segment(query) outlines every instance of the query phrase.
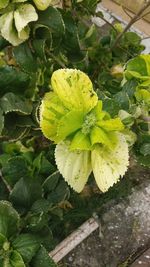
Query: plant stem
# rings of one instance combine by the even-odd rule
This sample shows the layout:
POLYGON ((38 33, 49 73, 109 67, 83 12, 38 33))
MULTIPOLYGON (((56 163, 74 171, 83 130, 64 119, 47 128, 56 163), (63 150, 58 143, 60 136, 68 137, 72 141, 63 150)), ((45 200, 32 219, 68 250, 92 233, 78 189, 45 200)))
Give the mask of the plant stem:
POLYGON ((62 68, 66 68, 65 64, 64 64, 52 53, 50 52, 48 53, 54 61, 58 63, 58 66, 59 64, 62 68))
POLYGON ((131 20, 133 18, 132 15, 129 14, 127 9, 125 8, 127 7, 122 6, 122 8, 126 15, 130 17, 131 20))
POLYGON ((124 33, 128 31, 128 30, 137 20, 141 18, 141 16, 146 9, 150 6, 150 0, 146 3, 145 3, 135 16, 133 17, 124 29, 117 37, 114 43, 111 48, 112 51, 114 48, 118 43, 124 34, 124 33))
POLYGON ((142 15, 138 18, 137 19, 135 22, 150 14, 150 11, 147 12, 143 14, 140 14, 142 15))
POLYGON ((0 177, 5 185, 9 193, 11 193, 12 189, 11 188, 4 178, 3 177, 1 171, 0 173, 0 177))
MULTIPOLYGON (((114 29, 114 31, 118 32, 117 31, 116 28, 112 25, 114 24, 111 24, 108 20, 101 16, 98 16, 98 18, 99 18, 106 22, 110 27, 114 29)), ((96 15, 97 15, 97 14, 96 13, 96 15)))
POLYGON ((142 38, 142 40, 149 39, 150 37, 150 36, 145 36, 147 37, 142 38))

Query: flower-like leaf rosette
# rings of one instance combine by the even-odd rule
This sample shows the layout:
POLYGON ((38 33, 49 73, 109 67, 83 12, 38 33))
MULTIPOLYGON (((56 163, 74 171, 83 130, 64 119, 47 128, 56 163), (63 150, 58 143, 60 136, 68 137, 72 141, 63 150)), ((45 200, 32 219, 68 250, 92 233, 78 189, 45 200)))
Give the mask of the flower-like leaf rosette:
POLYGON ((124 126, 119 118, 111 118, 109 114, 102 110, 102 101, 99 101, 97 95, 93 89, 92 83, 86 74, 76 69, 61 69, 54 72, 51 79, 51 83, 53 90, 53 92, 46 93, 41 105, 40 116, 40 124, 43 134, 49 139, 56 143, 55 156, 57 167, 67 183, 77 192, 81 192, 85 185, 91 172, 93 171, 96 182, 101 191, 105 192, 123 176, 127 170, 129 157, 128 146, 124 136, 121 132, 124 128, 124 126))

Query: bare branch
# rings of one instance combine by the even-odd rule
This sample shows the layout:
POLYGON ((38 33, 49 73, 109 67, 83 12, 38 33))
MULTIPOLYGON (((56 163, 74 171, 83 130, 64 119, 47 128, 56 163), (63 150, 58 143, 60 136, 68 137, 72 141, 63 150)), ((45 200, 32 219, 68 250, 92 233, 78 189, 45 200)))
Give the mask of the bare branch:
POLYGON ((141 19, 150 14, 150 11, 147 12, 143 14, 138 18, 137 18, 136 22, 137 21, 141 19))
POLYGON ((122 8, 126 15, 130 17, 131 20, 133 17, 131 14, 129 14, 127 9, 123 6, 122 7, 122 8))
POLYGON ((112 24, 106 19, 104 18, 106 17, 101 16, 98 11, 96 14, 96 18, 97 17, 101 19, 104 21, 112 28, 117 32, 117 31, 113 24, 112 24), (99 16, 97 16, 97 15, 98 15, 99 16))
POLYGON ((145 36, 147 37, 142 38, 142 40, 149 39, 150 39, 150 36, 145 36))
POLYGON ((133 17, 124 29, 117 37, 114 43, 111 48, 111 50, 116 46, 124 34, 124 33, 128 31, 128 30, 137 20, 141 18, 141 16, 146 9, 150 6, 150 0, 146 3, 145 3, 135 16, 133 17))

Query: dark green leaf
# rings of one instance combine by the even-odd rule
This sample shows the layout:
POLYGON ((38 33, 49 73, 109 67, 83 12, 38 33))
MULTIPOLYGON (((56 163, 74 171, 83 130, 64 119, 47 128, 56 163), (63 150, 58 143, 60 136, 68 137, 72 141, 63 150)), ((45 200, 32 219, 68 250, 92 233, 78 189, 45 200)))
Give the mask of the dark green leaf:
POLYGON ((31 217, 29 217, 27 227, 27 229, 33 232, 34 233, 39 233, 44 227, 48 225, 48 219, 49 217, 47 213, 39 212, 41 213, 37 213, 33 214, 31 212, 31 217))
POLYGON ((26 208, 24 209, 31 207, 31 206, 37 199, 41 199, 42 195, 42 189, 40 184, 39 182, 37 177, 37 179, 28 177, 29 178, 21 178, 15 185, 10 195, 10 198, 12 202, 16 207, 21 208, 26 208))
POLYGON ((26 128, 20 127, 22 128, 18 127, 12 127, 11 130, 9 126, 9 129, 5 129, 5 133, 4 131, 3 136, 4 136, 10 141, 15 141, 20 140, 26 136, 26 134, 27 136, 29 132, 28 128, 24 127, 26 128))
POLYGON ((150 135, 147 133, 140 133, 138 136, 138 141, 140 144, 145 143, 150 143, 150 135))
POLYGON ((39 57, 43 60, 46 60, 45 52, 46 40, 41 40, 43 39, 39 40, 41 39, 37 40, 36 38, 33 42, 33 47, 38 57, 39 57))
POLYGON ((50 207, 50 203, 45 199, 41 199, 39 200, 38 200, 35 202, 34 203, 32 207, 31 206, 31 211, 35 213, 42 213, 40 212, 46 213, 48 212, 50 207))
POLYGON ((141 37, 137 34, 134 32, 126 32, 124 35, 125 38, 127 42, 128 42, 132 45, 139 45, 141 41, 141 37))
POLYGON ((146 156, 138 154, 137 157, 138 162, 143 166, 148 167, 150 168, 150 156, 148 155, 146 156))
POLYGON ((4 118, 2 109, 0 107, 0 135, 1 135, 4 125, 4 118))
POLYGON ((43 156, 41 160, 41 164, 40 173, 42 174, 49 175, 49 174, 54 172, 56 168, 47 160, 45 156, 43 156))
POLYGON ((46 12, 39 12, 39 16, 38 23, 39 25, 48 27, 51 31, 53 39, 53 45, 54 47, 59 45, 61 41, 63 35, 65 31, 64 23, 61 15, 59 11, 55 8, 51 6, 52 7, 46 8, 48 9, 44 11, 46 12))
POLYGON ((48 200, 50 203, 54 203, 55 204, 60 202, 64 200, 68 197, 70 192, 68 187, 64 180, 60 181, 55 189, 55 191, 54 189, 51 193, 50 192, 48 196, 48 200))
POLYGON ((133 79, 128 81, 127 81, 122 88, 122 89, 126 94, 127 92, 127 95, 131 98, 134 96, 136 87, 137 85, 137 81, 133 79))
POLYGON ((58 36, 60 36, 64 34, 64 29, 65 31, 63 20, 61 15, 59 11, 55 8, 51 6, 52 7, 50 7, 44 12, 39 12, 39 17, 38 24, 46 26, 51 29, 51 31, 57 35, 58 36))
POLYGON ((139 121, 138 125, 139 129, 145 132, 145 133, 149 131, 149 123, 146 121, 141 121, 143 120, 139 121))
POLYGON ((14 48, 14 50, 13 50, 15 58, 17 62, 23 70, 29 73, 35 73, 37 70, 37 63, 36 59, 31 50, 27 42, 25 43, 24 43, 14 48))
POLYGON ((10 91, 13 92, 21 94, 27 89, 29 85, 30 79, 29 75, 21 71, 10 66, 2 66, 4 67, 0 67, 0 94, 1 96, 5 93, 10 91))
POLYGON ((38 125, 35 124, 30 116, 24 116, 16 115, 16 126, 23 127, 35 127, 38 125))
POLYGON ((5 47, 9 45, 9 44, 1 35, 0 38, 0 51, 5 48, 5 47))
POLYGON ((52 45, 52 36, 51 29, 47 26, 44 25, 44 26, 40 24, 36 24, 36 26, 34 30, 35 32, 35 38, 32 43, 34 49, 36 54, 40 59, 45 60, 46 60, 46 47, 49 51, 51 49, 52 45))
POLYGON ((150 143, 144 143, 140 148, 141 155, 142 153, 145 157, 146 156, 150 155, 150 143))
MULTIPOLYGON (((55 245, 56 247, 56 241, 54 241, 54 240, 51 229, 49 229, 51 228, 46 225, 48 225, 48 221, 47 224, 41 229, 36 232, 36 236, 41 244, 49 251, 51 251, 54 247, 55 245)), ((48 215, 49 217, 51 216, 49 215, 48 215)))
POLYGON ((122 91, 120 92, 118 92, 118 93, 114 95, 114 99, 118 104, 120 106, 120 110, 121 109, 128 111, 129 107, 129 98, 127 94, 128 93, 126 93, 122 91))
POLYGON ((9 160, 2 169, 2 173, 6 182, 11 186, 9 187, 13 187, 17 181, 24 177, 28 177, 29 173, 29 172, 26 161, 25 161, 23 157, 19 156, 16 156, 9 159, 9 160))
POLYGON ((55 171, 55 167, 49 162, 43 154, 43 152, 41 152, 35 159, 33 163, 34 171, 34 172, 48 175, 48 174, 53 172, 55 171))
POLYGON ((36 171, 38 174, 41 168, 41 164, 43 155, 43 152, 41 152, 34 160, 33 162, 34 172, 36 171))
POLYGON ((0 233, 5 236, 7 237, 11 237, 11 236, 16 234, 18 230, 19 226, 19 222, 20 218, 19 215, 16 210, 12 207, 11 203, 10 203, 6 201, 0 201, 0 233))
MULTIPOLYGON (((4 182, 1 178, 0 180, 0 200, 7 200, 9 196, 8 188, 7 187, 5 182, 4 184, 4 182)), ((4 154, 0 156, 0 165, 1 163, 1 156, 6 155, 4 154)), ((4 159, 3 157, 3 160, 8 160, 6 158, 4 159)))
POLYGON ((19 114, 26 115, 31 114, 32 110, 32 106, 30 101, 26 99, 22 99, 22 98, 12 93, 7 93, 1 98, 0 103, 1 107, 5 114, 9 113, 10 112, 15 112, 19 114))
POLYGON ((85 0, 81 1, 78 1, 77 4, 78 5, 80 6, 81 4, 81 11, 83 8, 84 12, 87 11, 87 15, 89 12, 89 14, 93 14, 93 15, 95 14, 95 10, 97 6, 97 5, 99 2, 99 0, 85 0))
POLYGON ((120 109, 120 107, 118 101, 117 101, 113 99, 107 99, 109 98, 103 100, 103 109, 106 111, 113 117, 118 114, 118 113, 120 109))
POLYGON ((110 43, 111 39, 109 35, 107 35, 101 38, 101 43, 103 46, 111 44, 110 43))
POLYGON ((47 251, 46 250, 42 245, 41 247, 37 253, 34 259, 33 260, 33 267, 57 267, 57 266, 54 262, 52 258, 49 257, 51 256, 49 256, 47 251))
POLYGON ((62 45, 67 53, 67 57, 68 57, 70 61, 77 62, 81 61, 85 58, 86 54, 86 53, 81 52, 80 47, 78 34, 77 29, 75 22, 72 17, 72 14, 68 12, 69 13, 63 13, 62 12, 65 25, 65 36, 64 36, 62 45))
POLYGON ((56 172, 55 172, 47 178, 43 184, 43 189, 44 187, 45 192, 50 192, 54 190, 58 182, 61 175, 60 174, 57 170, 56 172))
MULTIPOLYGON (((3 267, 4 265, 3 257, 2 259, 0 256, 0 266, 3 267)), ((12 267, 10 266, 5 266, 8 267, 12 267)))
POLYGON ((12 245, 14 249, 18 251, 21 255, 25 263, 26 263, 30 262, 33 257, 39 248, 39 243, 37 239, 34 235, 28 234, 21 234, 13 241, 12 245))
POLYGON ((11 155, 3 153, 3 154, 0 155, 0 166, 4 166, 8 163, 7 162, 11 157, 11 155))

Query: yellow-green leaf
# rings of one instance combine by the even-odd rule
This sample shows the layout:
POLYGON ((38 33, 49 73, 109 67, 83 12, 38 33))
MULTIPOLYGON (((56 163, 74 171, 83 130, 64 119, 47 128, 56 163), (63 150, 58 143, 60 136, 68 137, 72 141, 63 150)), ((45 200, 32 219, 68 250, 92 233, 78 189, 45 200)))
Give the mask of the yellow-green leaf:
POLYGON ((33 1, 35 4, 37 8, 38 9, 42 11, 48 8, 50 5, 52 1, 53 0, 33 0, 33 1))
POLYGON ((142 102, 143 102, 149 106, 150 106, 150 92, 148 90, 142 89, 141 90, 137 90, 135 94, 135 96, 137 100, 137 101, 142 102))
POLYGON ((115 133, 111 132, 109 133, 99 127, 97 127, 95 126, 91 131, 90 136, 91 142, 93 147, 93 145, 99 143, 105 145, 111 149, 114 148, 114 147, 116 143, 116 137, 115 133))
POLYGON ((9 258, 10 262, 10 266, 15 267, 26 267, 24 262, 20 254, 17 250, 13 250, 10 255, 10 260, 9 258))
POLYGON ((75 135, 71 142, 70 146, 70 150, 91 150, 92 146, 91 145, 90 139, 88 135, 86 135, 80 131, 78 131, 75 135))
POLYGON ((84 118, 84 113, 81 111, 76 111, 75 110, 68 112, 66 115, 61 118, 58 124, 57 136, 58 136, 59 141, 63 141, 66 137, 75 132, 82 127, 82 125, 84 118))
POLYGON ((109 119, 110 117, 108 113, 104 111, 102 111, 102 101, 99 100, 97 104, 94 108, 92 112, 95 114, 97 120, 101 120, 105 118, 109 119))
POLYGON ((43 133, 48 139, 52 139, 51 140, 56 142, 57 140, 57 128, 59 120, 68 112, 59 99, 54 93, 50 92, 51 93, 46 93, 42 102, 40 110, 40 126, 43 133))
POLYGON ((93 89, 92 83, 88 76, 84 73, 79 70, 73 69, 61 69, 54 72, 51 79, 51 83, 54 91, 58 96, 66 107, 70 110, 80 110, 86 113, 96 106, 98 99, 97 95, 96 94, 93 89))
POLYGON ((107 131, 120 131, 124 129, 124 126, 120 119, 121 118, 114 118, 116 119, 102 120, 97 122, 97 125, 107 131))
POLYGON ((150 55, 140 55, 130 60, 127 64, 125 73, 125 77, 128 79, 132 79, 134 77, 140 80, 145 80, 149 79, 150 73, 150 55))
POLYGON ((9 3, 9 0, 1 0, 0 3, 0 9, 6 8, 9 3))

